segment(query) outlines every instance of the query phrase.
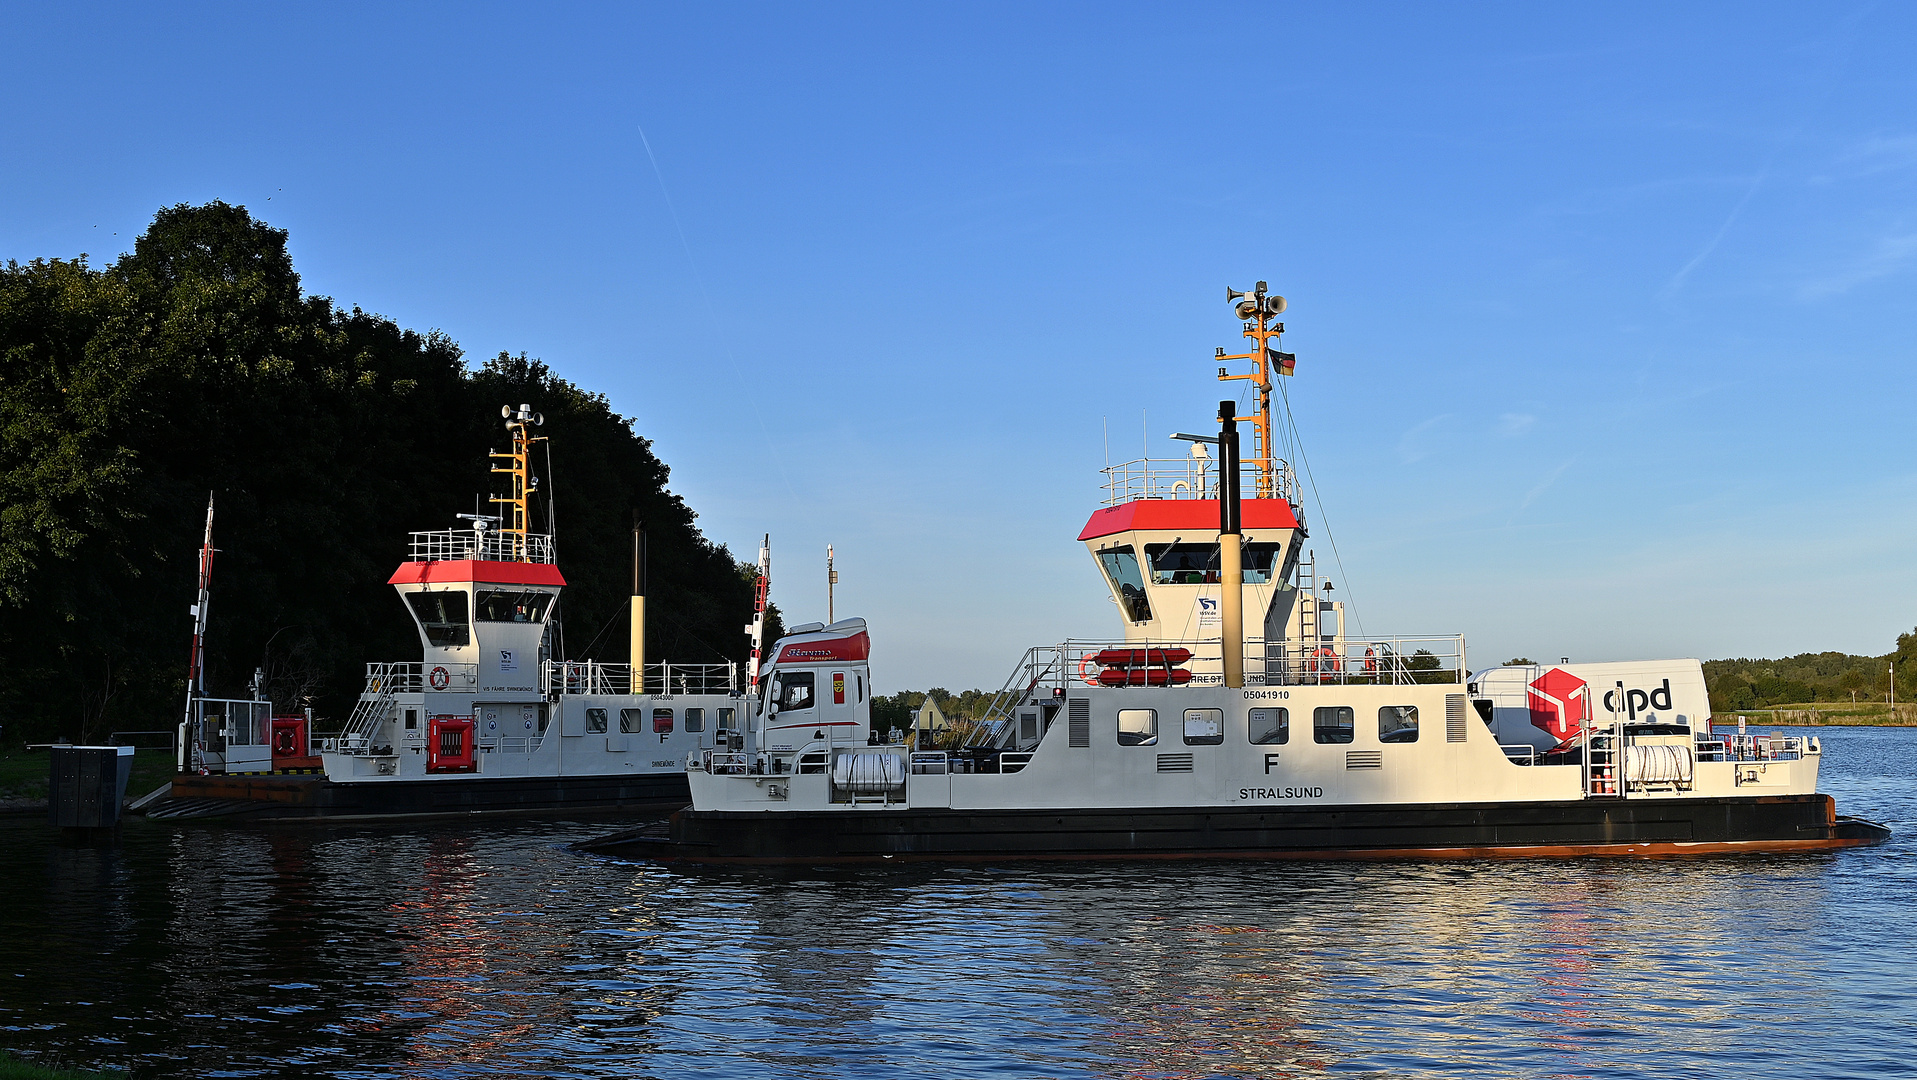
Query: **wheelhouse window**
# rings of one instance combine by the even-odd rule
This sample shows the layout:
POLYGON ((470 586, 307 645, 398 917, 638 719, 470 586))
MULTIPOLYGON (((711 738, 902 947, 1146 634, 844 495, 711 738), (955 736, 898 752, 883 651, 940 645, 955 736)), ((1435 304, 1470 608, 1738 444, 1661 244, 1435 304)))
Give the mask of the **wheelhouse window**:
POLYGON ((1406 743, 1418 741, 1418 710, 1416 706, 1386 706, 1379 709, 1378 716, 1380 743, 1406 743))
POLYGON ((1135 551, 1129 544, 1100 551, 1098 557, 1101 565, 1112 586, 1127 619, 1133 623, 1151 620, 1151 610, 1145 592, 1144 583, 1135 551))
POLYGON ((1348 744, 1353 742, 1355 714, 1352 707, 1320 707, 1313 710, 1313 741, 1321 744, 1348 744))
POLYGON ((1247 732, 1249 742, 1254 745, 1282 745, 1288 743, 1289 729, 1288 708, 1273 708, 1254 708, 1249 710, 1247 732))
POLYGON ((628 708, 620 710, 620 732, 627 734, 644 733, 645 714, 643 709, 628 708))
POLYGON ((586 731, 590 734, 606 733, 608 729, 608 711, 603 708, 587 708, 586 713, 586 731))
POLYGON ((1119 745, 1135 746, 1156 745, 1157 741, 1156 711, 1151 709, 1131 709, 1117 711, 1117 741, 1119 745))
POLYGON ((684 727, 687 732, 703 732, 705 728, 704 708, 686 708, 684 718, 684 727))
POLYGON ((529 590, 482 590, 475 594, 475 617, 477 621, 504 622, 542 622, 555 594, 529 590))
POLYGON ((1169 544, 1148 544, 1145 548, 1153 584, 1193 584, 1216 583, 1220 580, 1219 551, 1217 543, 1173 543, 1169 544))
POLYGON ((781 711, 801 710, 811 708, 814 703, 814 691, 815 673, 808 671, 788 671, 780 674, 774 683, 778 705, 781 711))
POLYGON ((655 708, 652 713, 652 727, 654 732, 662 734, 672 732, 674 728, 674 710, 670 708, 655 708))
POLYGON ((1185 709, 1183 716, 1184 731, 1183 736, 1185 745, 1217 745, 1223 742, 1223 711, 1219 709, 1185 709))
POLYGON ((736 709, 727 707, 717 709, 716 726, 718 730, 727 731, 734 729, 735 725, 736 709))
POLYGON ((1243 545, 1242 566, 1243 581, 1247 584, 1264 584, 1272 581, 1273 571, 1284 554, 1284 545, 1267 542, 1248 542, 1243 545))
POLYGON ((437 647, 464 647, 470 643, 470 627, 467 616, 467 594, 463 591, 429 591, 407 593, 407 600, 430 645, 437 647))

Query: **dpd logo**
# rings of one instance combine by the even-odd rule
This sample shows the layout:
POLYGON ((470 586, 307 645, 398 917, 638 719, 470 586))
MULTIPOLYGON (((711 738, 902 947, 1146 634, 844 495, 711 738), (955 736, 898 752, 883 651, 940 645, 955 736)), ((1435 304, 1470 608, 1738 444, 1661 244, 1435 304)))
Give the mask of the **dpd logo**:
POLYGON ((1559 668, 1553 668, 1529 684, 1527 699, 1531 720, 1534 725, 1561 741, 1566 741, 1579 733, 1591 716, 1590 694, 1587 682, 1559 668))

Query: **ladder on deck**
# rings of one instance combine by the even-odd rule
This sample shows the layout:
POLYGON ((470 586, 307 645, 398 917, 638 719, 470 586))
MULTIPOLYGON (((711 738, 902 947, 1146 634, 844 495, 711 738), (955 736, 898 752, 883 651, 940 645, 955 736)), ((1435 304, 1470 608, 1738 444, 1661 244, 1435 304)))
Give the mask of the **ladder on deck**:
POLYGON ((390 716, 396 701, 390 676, 383 673, 369 678, 367 690, 356 704, 347 724, 341 733, 340 748, 342 752, 351 753, 370 750, 381 726, 390 716))
POLYGON ((1585 797, 1621 797, 1623 793, 1622 764, 1617 731, 1613 728, 1587 729, 1583 755, 1583 776, 1585 797))
POLYGON ((1320 647, 1319 636, 1318 599, 1315 572, 1315 552, 1309 551, 1305 557, 1300 558, 1297 567, 1298 614, 1295 662, 1286 664, 1286 680, 1306 681, 1313 673, 1311 669, 1314 653, 1320 647))

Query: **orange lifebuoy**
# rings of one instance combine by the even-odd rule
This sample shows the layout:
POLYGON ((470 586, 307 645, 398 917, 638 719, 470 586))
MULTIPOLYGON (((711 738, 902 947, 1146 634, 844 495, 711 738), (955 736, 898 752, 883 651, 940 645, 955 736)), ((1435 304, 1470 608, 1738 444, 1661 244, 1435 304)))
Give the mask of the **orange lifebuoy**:
POLYGON ((1338 676, 1340 669, 1339 655, 1332 649, 1328 647, 1322 647, 1313 654, 1319 680, 1323 682, 1333 681, 1338 676))
POLYGON ((1374 648, 1367 648, 1365 654, 1363 663, 1364 671, 1367 675, 1372 675, 1376 673, 1377 669, 1377 660, 1374 648))
POLYGON ((450 682, 449 672, 442 666, 434 666, 429 675, 429 682, 434 690, 445 690, 450 682))
POLYGON ((1088 668, 1094 663, 1095 655, 1087 653, 1081 660, 1079 675, 1082 681, 1089 685, 1096 686, 1101 685, 1098 676, 1089 672, 1088 668))

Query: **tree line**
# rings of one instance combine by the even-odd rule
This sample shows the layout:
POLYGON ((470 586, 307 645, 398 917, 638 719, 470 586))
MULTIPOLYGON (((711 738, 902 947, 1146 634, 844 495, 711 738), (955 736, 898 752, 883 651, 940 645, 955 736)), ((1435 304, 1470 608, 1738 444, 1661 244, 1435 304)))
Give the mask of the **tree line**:
POLYGON ((1806 653, 1774 660, 1742 658, 1704 661, 1703 668, 1713 707, 1720 710, 1752 709, 1791 704, 1886 701, 1893 688, 1891 683, 1893 666, 1897 701, 1917 700, 1917 629, 1898 636, 1895 650, 1882 656, 1863 656, 1836 652, 1806 653))
POLYGON ((96 269, 85 254, 0 266, 0 722, 10 740, 169 728, 182 701, 198 553, 209 491, 217 507, 206 685, 213 696, 240 696, 258 669, 279 711, 313 705, 322 716, 343 717, 360 691, 365 661, 417 659, 419 639, 386 578, 408 556, 409 532, 449 528, 495 489, 486 453, 506 446, 499 407, 527 402, 545 415, 536 519, 556 525, 559 567, 569 583, 557 612, 556 648, 570 658, 626 659, 631 520, 643 518, 649 536, 649 648, 652 658, 684 662, 744 661, 754 592, 751 567, 700 533, 693 510, 668 489, 669 469, 604 397, 561 378, 538 359, 504 353, 474 367, 445 334, 404 329, 389 319, 303 292, 282 231, 253 218, 245 208, 219 203, 161 209, 129 254, 96 269))

